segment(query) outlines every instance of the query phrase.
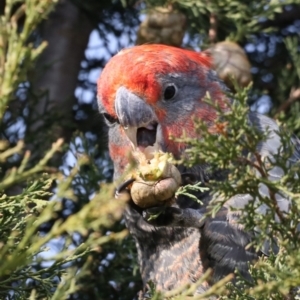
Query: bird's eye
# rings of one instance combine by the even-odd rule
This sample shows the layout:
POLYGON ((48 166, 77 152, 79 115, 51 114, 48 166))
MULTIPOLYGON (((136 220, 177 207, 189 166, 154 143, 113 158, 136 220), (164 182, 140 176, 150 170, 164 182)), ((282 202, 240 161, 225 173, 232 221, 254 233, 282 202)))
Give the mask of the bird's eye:
POLYGON ((170 100, 175 96, 176 92, 176 87, 173 85, 169 85, 165 88, 164 95, 164 100, 170 100))
POLYGON ((118 119, 112 116, 107 113, 103 113, 103 115, 105 119, 109 125, 112 125, 118 122, 118 119))

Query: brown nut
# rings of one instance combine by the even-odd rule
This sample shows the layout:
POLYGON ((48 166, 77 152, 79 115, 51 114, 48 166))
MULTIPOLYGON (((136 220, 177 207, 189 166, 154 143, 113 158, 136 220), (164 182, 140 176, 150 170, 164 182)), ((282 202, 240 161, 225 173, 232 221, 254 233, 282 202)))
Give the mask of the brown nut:
POLYGON ((139 206, 144 208, 147 207, 165 204, 170 204, 173 200, 175 193, 181 184, 181 175, 179 171, 173 163, 173 157, 171 154, 160 151, 157 145, 149 146, 142 151, 137 149, 132 152, 133 157, 136 163, 135 167, 129 174, 129 179, 135 180, 129 188, 132 200, 139 206))
POLYGON ((208 50, 212 55, 214 67, 218 75, 229 87, 233 87, 232 84, 232 77, 234 77, 238 84, 242 87, 248 86, 252 79, 251 72, 250 73, 251 66, 246 54, 244 50, 237 44, 233 42, 228 41, 224 41, 218 43, 208 50))
POLYGON ((136 44, 139 45, 147 43, 154 43, 165 44, 180 47, 185 33, 186 18, 184 14, 171 8, 157 7, 149 12, 145 19, 140 25, 137 35, 137 39, 136 44))
POLYGON ((173 164, 168 163, 167 170, 164 175, 164 178, 154 181, 150 181, 144 180, 139 177, 132 185, 130 191, 132 199, 134 203, 143 208, 165 204, 171 204, 174 196, 181 183, 181 176, 177 168, 173 164))

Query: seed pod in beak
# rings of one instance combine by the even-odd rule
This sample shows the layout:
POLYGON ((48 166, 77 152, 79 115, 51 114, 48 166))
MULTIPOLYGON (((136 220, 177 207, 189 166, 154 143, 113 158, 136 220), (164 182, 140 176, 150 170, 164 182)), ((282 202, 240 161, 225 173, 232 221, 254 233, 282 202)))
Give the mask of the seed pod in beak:
POLYGON ((174 164, 172 164, 172 156, 166 153, 160 152, 154 152, 152 159, 148 160, 143 152, 135 151, 134 156, 138 163, 134 176, 136 180, 132 184, 130 191, 131 196, 134 203, 143 208, 162 205, 165 204, 169 205, 173 203, 175 193, 181 184, 181 177, 180 173, 174 164))

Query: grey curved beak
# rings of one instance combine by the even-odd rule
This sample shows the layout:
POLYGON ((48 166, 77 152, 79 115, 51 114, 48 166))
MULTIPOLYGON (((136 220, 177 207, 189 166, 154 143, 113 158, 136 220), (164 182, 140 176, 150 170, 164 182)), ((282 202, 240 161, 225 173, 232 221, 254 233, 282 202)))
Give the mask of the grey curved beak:
POLYGON ((129 91, 124 87, 120 87, 117 91, 116 96, 115 107, 116 113, 121 124, 124 128, 129 127, 145 127, 151 122, 155 119, 155 115, 151 107, 147 104, 139 97, 129 91))
POLYGON ((135 148, 137 145, 137 129, 141 127, 151 127, 151 123, 156 122, 156 116, 152 108, 142 99, 128 90, 124 87, 120 87, 117 91, 116 95, 115 106, 115 110, 121 126, 123 127, 125 132, 135 148))

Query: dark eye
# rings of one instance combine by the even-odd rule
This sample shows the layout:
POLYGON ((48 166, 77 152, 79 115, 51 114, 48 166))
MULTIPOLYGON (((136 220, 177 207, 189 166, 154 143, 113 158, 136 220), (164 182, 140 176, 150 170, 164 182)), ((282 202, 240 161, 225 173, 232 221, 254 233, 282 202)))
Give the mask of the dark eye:
POLYGON ((174 85, 170 85, 166 87, 164 93, 164 100, 170 100, 175 96, 176 92, 176 87, 174 85))
POLYGON ((107 113, 103 113, 103 115, 108 124, 111 125, 116 124, 114 123, 118 122, 118 119, 112 116, 107 113))

